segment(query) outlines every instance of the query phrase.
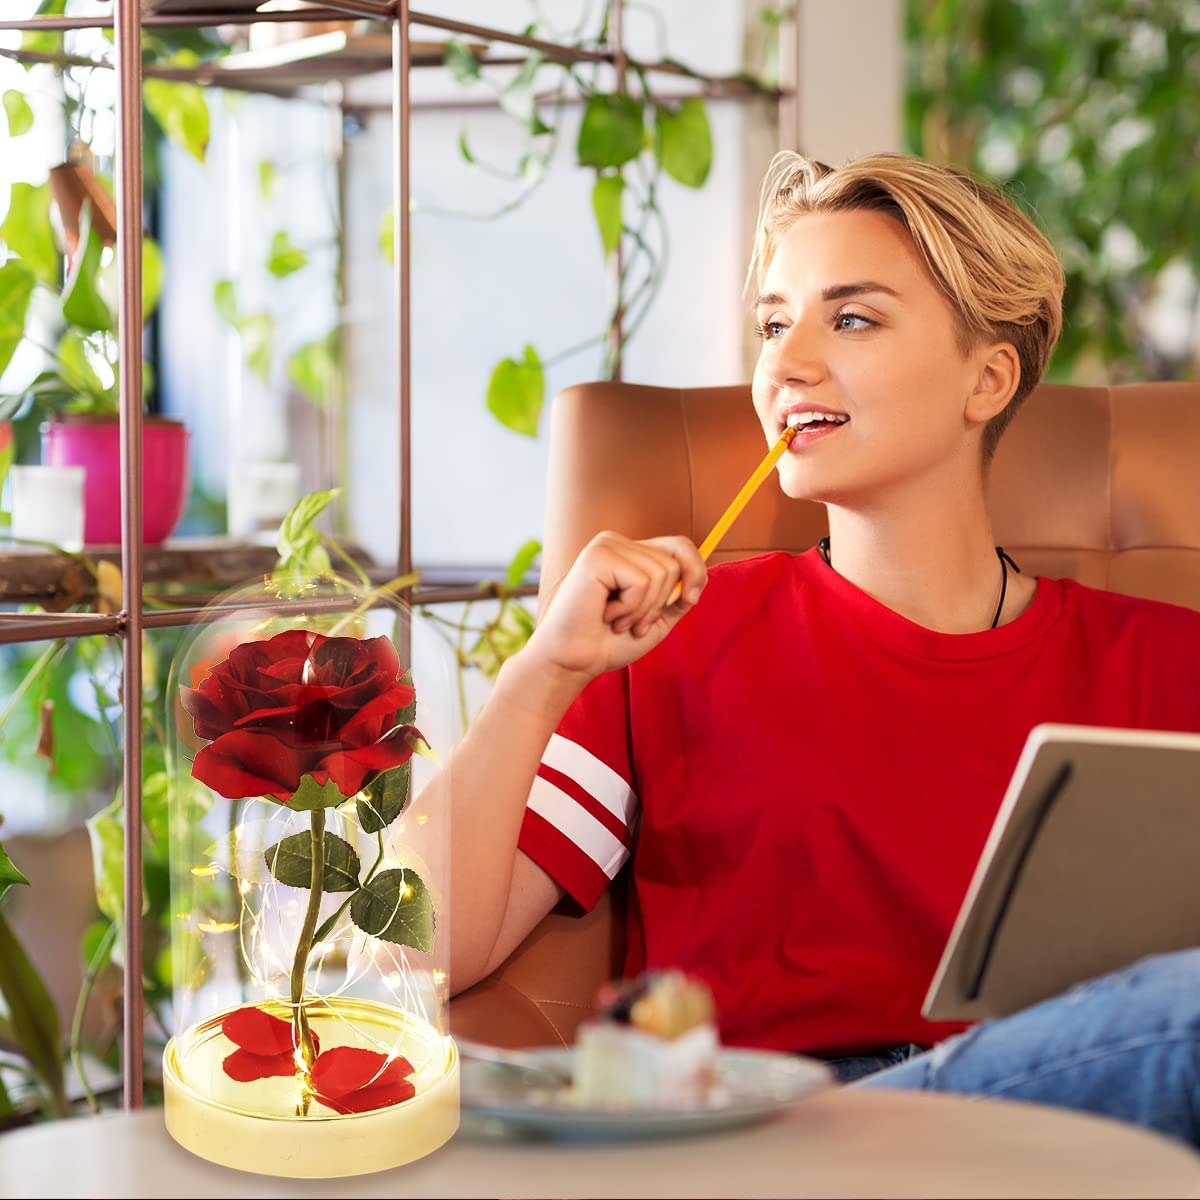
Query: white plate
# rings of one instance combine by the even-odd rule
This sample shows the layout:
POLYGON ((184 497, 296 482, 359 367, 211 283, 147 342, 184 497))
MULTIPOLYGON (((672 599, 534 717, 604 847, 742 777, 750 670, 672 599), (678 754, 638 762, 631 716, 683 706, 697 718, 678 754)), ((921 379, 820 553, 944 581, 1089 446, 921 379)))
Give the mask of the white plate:
MULTIPOLYGON (((718 1060, 718 1085, 709 1101, 701 1106, 663 1108, 642 1106, 585 1107, 573 1099, 568 1088, 550 1084, 534 1070, 464 1058, 462 1064, 462 1106, 465 1130, 488 1135, 524 1135, 570 1140, 643 1138, 706 1132, 748 1124, 774 1115, 833 1082, 832 1072, 821 1062, 793 1055, 757 1050, 723 1049, 718 1060)), ((541 1049, 522 1052, 521 1058, 531 1065, 542 1063, 550 1072, 570 1076, 573 1052, 569 1049, 541 1049)))

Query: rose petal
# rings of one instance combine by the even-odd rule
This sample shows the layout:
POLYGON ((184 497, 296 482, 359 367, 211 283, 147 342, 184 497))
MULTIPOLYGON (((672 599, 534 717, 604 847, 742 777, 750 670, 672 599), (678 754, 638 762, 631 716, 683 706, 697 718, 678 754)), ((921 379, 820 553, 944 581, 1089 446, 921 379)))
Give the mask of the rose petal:
POLYGON ((315 755, 305 756, 271 735, 249 731, 237 731, 223 735, 198 752, 192 766, 192 775, 228 799, 270 795, 284 803, 294 794, 303 775, 309 772, 315 755))
POLYGON ((401 1080, 399 1083, 385 1087, 375 1087, 363 1089, 338 1098, 329 1097, 319 1093, 316 1097, 319 1101, 343 1115, 369 1111, 390 1106, 412 1098, 415 1094, 416 1088, 409 1080, 401 1080))
POLYGON ((294 1048, 292 1022, 273 1016, 255 1005, 246 1005, 228 1014, 222 1019, 221 1028, 223 1035, 240 1048, 261 1056, 270 1056, 284 1053, 291 1054, 294 1048))
POLYGON ((293 1076, 297 1070, 292 1052, 270 1056, 258 1055, 244 1049, 238 1049, 227 1056, 223 1061, 223 1069, 226 1075, 238 1082, 250 1082, 264 1078, 293 1076))
POLYGON ((343 1100, 348 1094, 365 1090, 373 1091, 395 1087, 413 1072, 413 1066, 404 1057, 397 1057, 389 1062, 383 1053, 353 1047, 343 1046, 330 1049, 313 1063, 312 1076, 314 1090, 322 1095, 343 1100))

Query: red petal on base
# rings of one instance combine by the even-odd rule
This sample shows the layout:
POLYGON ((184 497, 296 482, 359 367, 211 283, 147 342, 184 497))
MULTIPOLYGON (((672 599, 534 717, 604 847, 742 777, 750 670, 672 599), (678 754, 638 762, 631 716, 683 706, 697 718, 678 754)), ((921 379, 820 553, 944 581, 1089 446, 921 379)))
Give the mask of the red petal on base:
POLYGON ((400 1080, 398 1083, 384 1087, 377 1086, 364 1089, 336 1098, 318 1094, 316 1098, 322 1103, 343 1115, 364 1112, 395 1105, 411 1098, 415 1095, 415 1087, 409 1080, 400 1080))
MULTIPOLYGON (((343 1100, 351 1094, 363 1091, 380 1091, 397 1088, 415 1068, 404 1057, 398 1057, 389 1062, 383 1053, 344 1046, 332 1048, 314 1062, 312 1076, 314 1090, 322 1096, 343 1100)), ((401 1095, 398 1099, 409 1098, 401 1095)))
POLYGON ((231 1042, 254 1055, 268 1056, 292 1052, 294 1046, 291 1022, 272 1016, 256 1006, 245 1006, 228 1014, 223 1018, 221 1026, 222 1032, 231 1042))
POLYGON ((223 1060, 223 1069, 226 1075, 238 1082, 249 1082, 264 1078, 293 1076, 297 1070, 292 1052, 272 1056, 258 1055, 244 1049, 237 1049, 223 1060))

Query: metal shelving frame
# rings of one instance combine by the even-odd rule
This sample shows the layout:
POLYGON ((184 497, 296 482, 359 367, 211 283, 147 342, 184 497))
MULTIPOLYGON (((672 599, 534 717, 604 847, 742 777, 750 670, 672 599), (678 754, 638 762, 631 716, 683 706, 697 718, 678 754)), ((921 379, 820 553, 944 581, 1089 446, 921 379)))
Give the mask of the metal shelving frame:
MULTIPOLYGON (((112 17, 47 17, 0 21, 0 31, 60 31, 114 28, 114 68, 118 77, 116 183, 120 386, 119 410, 122 529, 122 610, 118 613, 0 613, 0 644, 97 635, 114 635, 122 641, 122 695, 142 696, 142 638, 143 630, 221 620, 221 610, 209 608, 146 611, 143 602, 143 546, 141 536, 143 500, 142 301, 143 186, 142 28, 223 26, 271 21, 304 22, 372 18, 391 22, 392 42, 395 257, 394 283, 397 315, 400 498, 397 574, 412 572, 411 411, 410 101, 411 27, 424 26, 494 44, 539 51, 549 61, 608 64, 614 68, 615 88, 625 90, 630 66, 622 35, 623 0, 610 0, 607 48, 601 49, 568 46, 412 9, 408 0, 321 0, 296 11, 256 13, 260 0, 246 0, 245 9, 215 11, 200 0, 188 12, 142 13, 141 0, 114 0, 112 17)), ((123 723, 122 791, 126 832, 122 1041, 123 1106, 130 1110, 142 1107, 144 1070, 141 915, 143 898, 141 838, 127 832, 142 829, 142 722, 126 718, 123 723)), ((769 94, 777 101, 781 129, 793 128, 795 97, 792 88, 770 92, 744 80, 691 75, 673 62, 636 64, 644 71, 692 77, 707 94, 731 98, 769 94)), ((495 595, 486 585, 414 589, 407 597, 413 605, 461 602, 495 595)), ((614 292, 621 269, 617 260, 612 267, 614 292)), ((42 60, 69 63, 69 59, 38 56, 42 60)))

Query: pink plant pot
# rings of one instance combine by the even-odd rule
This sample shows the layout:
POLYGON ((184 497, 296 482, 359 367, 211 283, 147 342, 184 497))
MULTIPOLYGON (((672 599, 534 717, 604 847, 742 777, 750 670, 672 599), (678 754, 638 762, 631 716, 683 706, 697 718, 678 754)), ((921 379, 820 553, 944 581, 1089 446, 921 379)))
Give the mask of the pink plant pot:
MULTIPOLYGON (((115 418, 78 415, 54 420, 42 425, 42 460, 49 465, 75 465, 85 467, 84 503, 85 513, 84 541, 90 545, 119 543, 121 539, 121 507, 119 426, 115 418)), ((189 490, 188 430, 180 421, 154 416, 144 417, 143 440, 143 543, 149 545, 161 543, 171 534, 183 514, 189 490)))

